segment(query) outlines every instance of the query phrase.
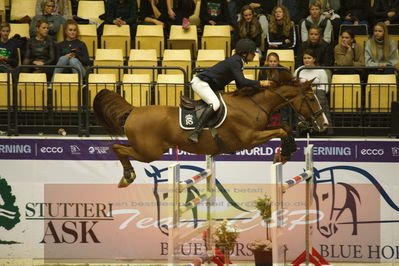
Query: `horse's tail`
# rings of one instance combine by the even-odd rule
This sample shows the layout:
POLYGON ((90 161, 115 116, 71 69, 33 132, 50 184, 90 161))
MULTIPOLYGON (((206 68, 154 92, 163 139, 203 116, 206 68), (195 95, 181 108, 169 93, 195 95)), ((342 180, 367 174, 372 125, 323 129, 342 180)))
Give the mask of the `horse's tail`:
POLYGON ((95 96, 93 105, 95 116, 99 124, 111 135, 123 135, 124 133, 122 129, 121 120, 122 116, 131 111, 134 107, 118 94, 114 92, 107 89, 103 89, 95 96))

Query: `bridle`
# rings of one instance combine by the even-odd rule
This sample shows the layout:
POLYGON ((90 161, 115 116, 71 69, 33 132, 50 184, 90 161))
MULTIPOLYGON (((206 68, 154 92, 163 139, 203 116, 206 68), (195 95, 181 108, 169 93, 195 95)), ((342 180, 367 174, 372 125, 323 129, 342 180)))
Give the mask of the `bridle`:
MULTIPOLYGON (((321 108, 320 110, 314 111, 311 105, 310 104, 311 99, 307 96, 305 91, 302 88, 301 91, 302 96, 301 103, 298 110, 294 105, 292 102, 294 98, 293 99, 289 99, 287 98, 283 95, 276 91, 272 89, 267 90, 277 95, 290 105, 297 115, 299 122, 298 121, 298 126, 304 130, 310 129, 314 126, 318 127, 317 122, 317 117, 318 117, 324 113, 323 109, 321 108), (303 104, 306 104, 306 106, 311 113, 311 114, 308 120, 298 111, 302 110, 303 104)), ((269 118, 270 114, 268 111, 267 111, 258 103, 251 97, 250 100, 256 104, 269 118)))

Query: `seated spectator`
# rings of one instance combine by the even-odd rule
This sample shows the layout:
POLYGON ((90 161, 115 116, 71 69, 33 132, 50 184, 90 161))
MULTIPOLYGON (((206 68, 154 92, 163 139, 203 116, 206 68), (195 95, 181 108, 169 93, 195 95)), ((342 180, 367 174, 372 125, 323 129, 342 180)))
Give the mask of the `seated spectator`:
MULTIPOLYGON (((23 63, 25 65, 38 65, 36 66, 50 65, 54 64, 56 50, 54 41, 48 35, 49 29, 49 25, 47 21, 40 19, 36 23, 36 36, 28 40, 26 50, 25 57, 23 63)), ((49 80, 54 69, 46 68, 35 68, 26 71, 30 72, 39 73, 43 73, 43 72, 47 74, 47 79, 49 80)))
POLYGON ((290 17, 287 8, 281 5, 277 5, 273 10, 269 20, 268 28, 266 36, 266 44, 267 48, 280 49, 294 48, 296 44, 296 35, 294 26, 290 19, 290 17))
MULTIPOLYGON (((55 7, 53 10, 53 14, 57 14, 63 16, 65 20, 69 18, 70 10, 67 0, 55 0, 54 3, 55 3, 55 7)), ((42 9, 41 4, 43 0, 37 0, 36 3, 36 15, 41 15, 42 13, 42 9)))
POLYGON ((141 1, 139 17, 139 21, 140 21, 144 24, 150 24, 161 25, 165 27, 165 25, 168 19, 167 7, 166 0, 144 0, 142 1, 141 1))
POLYGON ((101 36, 103 32, 104 24, 111 24, 119 26, 126 25, 130 25, 130 33, 132 40, 135 36, 136 29, 137 25, 138 11, 137 0, 109 0, 106 2, 105 13, 105 18, 104 22, 98 27, 97 31, 99 36, 101 36))
POLYGON ((226 0, 203 0, 202 2, 201 0, 200 13, 200 18, 202 26, 207 25, 231 25, 231 24, 227 7, 227 3, 226 0))
POLYGON ((30 26, 30 37, 32 38, 36 36, 36 29, 37 21, 42 20, 43 20, 47 21, 49 26, 48 29, 48 36, 52 38, 54 42, 55 41, 57 40, 57 34, 59 30, 61 25, 63 25, 65 21, 62 15, 54 14, 55 2, 55 0, 44 0, 41 2, 42 14, 43 15, 37 15, 33 17, 30 26))
MULTIPOLYGON (((9 39, 10 30, 10 26, 8 22, 4 22, 0 24, 0 64, 9 68, 13 68, 17 66, 18 64, 18 60, 17 45, 14 41, 9 39)), ((4 68, 0 67, 0 72, 5 72, 4 68)))
POLYGON ((374 21, 373 25, 374 24, 378 22, 384 22, 386 25, 399 23, 399 0, 375 0, 374 7, 373 5, 374 21))
MULTIPOLYGON (((72 69, 72 73, 81 73, 81 77, 83 81, 86 74, 85 66, 87 66, 90 64, 88 52, 86 44, 78 39, 79 30, 78 25, 73 19, 68 19, 64 25, 63 29, 64 37, 64 41, 57 44, 58 55, 60 55, 56 65, 61 66, 67 65, 74 66, 80 70, 72 69)), ((64 72, 64 68, 56 68, 53 73, 60 73, 64 72)))
POLYGON ((372 10, 370 2, 370 0, 352 0, 350 1, 344 1, 343 3, 342 12, 342 16, 343 24, 352 24, 356 25, 361 24, 368 24, 370 19, 372 15, 372 10))
POLYGON ((364 52, 363 47, 357 44, 355 40, 355 36, 353 32, 349 29, 344 29, 341 34, 341 43, 336 45, 334 51, 335 65, 340 66, 365 66, 364 52))
POLYGON ((194 14, 195 8, 196 8, 196 4, 195 0, 166 0, 167 2, 167 9, 169 17, 173 22, 177 25, 181 24, 184 29, 188 29, 190 28, 190 24, 189 17, 194 14))
MULTIPOLYGON (((395 66, 398 62, 398 54, 396 45, 394 41, 390 39, 388 34, 386 25, 382 22, 378 22, 374 27, 373 34, 371 38, 366 42, 365 49, 365 62, 366 66, 377 66, 381 67, 390 66, 395 66)), ((393 69, 387 69, 382 72, 387 73, 393 73, 393 69)))
POLYGON ((324 66, 331 66, 333 53, 330 45, 321 38, 320 27, 319 29, 316 25, 312 25, 308 32, 308 36, 307 41, 302 42, 302 43, 299 47, 298 52, 297 50, 296 67, 301 66, 303 62, 302 60, 304 51, 308 49, 313 50, 317 57, 320 58, 319 65, 324 66))
MULTIPOLYGON (((292 76, 291 72, 289 70, 281 69, 262 69, 259 74, 259 80, 265 80, 269 82, 273 82, 277 83, 282 81, 291 80, 292 76)), ((281 108, 277 113, 272 115, 271 122, 272 125, 268 125, 271 126, 278 125, 282 123, 288 123, 289 117, 289 112, 290 108, 288 105, 281 108)), ((270 67, 283 67, 280 63, 279 54, 272 52, 267 55, 265 62, 265 66, 270 67)))
MULTIPOLYGON (((334 39, 336 40, 338 39, 339 31, 341 23, 340 15, 338 14, 339 10, 340 9, 334 9, 332 3, 332 1, 328 0, 315 0, 320 3, 322 12, 325 18, 329 19, 331 23, 333 32, 334 39)), ((339 0, 338 2, 335 6, 337 7, 335 8, 340 8, 340 5, 339 0)))
MULTIPOLYGON (((239 5, 239 10, 241 10, 243 6, 247 5, 251 6, 254 10, 255 11, 255 15, 258 19, 262 27, 263 32, 265 37, 267 33, 267 24, 268 24, 267 20, 267 16, 269 13, 270 15, 273 8, 277 3, 277 1, 275 0, 266 0, 268 1, 262 0, 242 0, 240 7, 239 5)), ((240 17, 237 18, 240 19, 240 17)))
POLYGON ((321 6, 319 2, 311 2, 309 5, 309 11, 310 15, 300 23, 301 37, 302 41, 307 41, 308 37, 308 32, 311 26, 313 25, 317 25, 320 29, 322 35, 325 42, 329 43, 331 42, 332 32, 332 28, 331 21, 323 15, 322 16, 322 11, 321 6))
POLYGON ((260 56, 262 55, 260 47, 261 47, 262 30, 259 22, 254 14, 254 11, 252 7, 246 4, 241 10, 241 14, 239 22, 238 20, 237 28, 234 33, 234 39, 236 44, 240 39, 251 39, 256 45, 257 49, 256 49, 260 56))
MULTIPOLYGON (((329 79, 327 74, 324 69, 304 69, 300 68, 296 69, 294 75, 299 77, 301 80, 305 81, 314 79, 311 85, 316 94, 321 106, 322 107, 330 125, 332 125, 331 121, 331 116, 328 103, 327 94, 329 90, 328 83, 329 79)), ((304 51, 302 59, 303 59, 303 65, 306 67, 313 67, 318 66, 317 57, 313 50, 308 49, 304 51)), ((331 135, 333 133, 331 128, 327 129, 327 134, 331 135)))

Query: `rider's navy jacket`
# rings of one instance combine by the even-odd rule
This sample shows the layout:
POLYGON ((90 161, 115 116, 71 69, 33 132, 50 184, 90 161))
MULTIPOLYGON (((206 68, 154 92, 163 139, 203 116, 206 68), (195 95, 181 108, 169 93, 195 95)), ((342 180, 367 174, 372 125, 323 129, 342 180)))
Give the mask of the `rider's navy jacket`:
POLYGON ((204 71, 197 74, 196 76, 202 80, 208 83, 214 91, 220 90, 224 90, 224 87, 230 83, 231 81, 235 80, 237 88, 248 87, 260 87, 260 83, 259 81, 247 79, 245 78, 242 70, 244 65, 243 61, 240 56, 240 55, 236 54, 220 62, 204 71))

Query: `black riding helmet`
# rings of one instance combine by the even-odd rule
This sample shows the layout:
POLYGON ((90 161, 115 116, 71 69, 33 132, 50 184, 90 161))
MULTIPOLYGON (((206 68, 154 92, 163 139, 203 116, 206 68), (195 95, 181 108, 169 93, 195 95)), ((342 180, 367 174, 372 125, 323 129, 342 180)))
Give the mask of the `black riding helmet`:
POLYGON ((256 49, 256 45, 255 42, 249 39, 240 39, 237 43, 235 49, 236 53, 240 55, 241 56, 246 53, 255 53, 256 49))

